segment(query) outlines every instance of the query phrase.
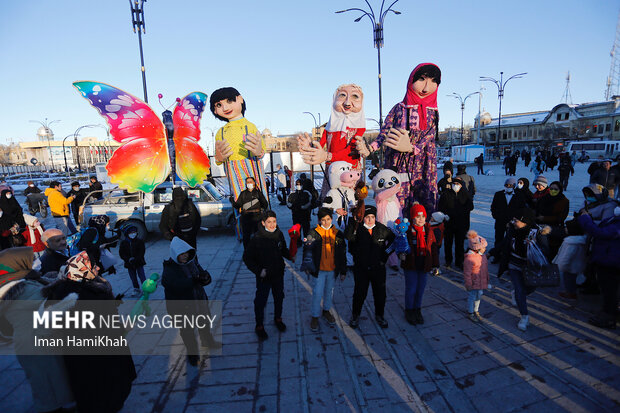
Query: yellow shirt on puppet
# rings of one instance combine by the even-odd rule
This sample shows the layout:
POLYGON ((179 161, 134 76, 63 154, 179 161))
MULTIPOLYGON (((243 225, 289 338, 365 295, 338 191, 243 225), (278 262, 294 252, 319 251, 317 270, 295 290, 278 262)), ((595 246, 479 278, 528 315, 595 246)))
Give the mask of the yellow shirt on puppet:
MULTIPOLYGON (((257 134, 258 130, 254 124, 250 122, 244 117, 239 119, 230 121, 225 125, 219 129, 216 135, 216 141, 225 140, 230 146, 233 152, 231 156, 228 159, 232 161, 242 160, 248 158, 248 152, 245 148, 244 137, 245 133, 257 134)), ((262 143, 263 151, 266 149, 264 141, 262 143)))

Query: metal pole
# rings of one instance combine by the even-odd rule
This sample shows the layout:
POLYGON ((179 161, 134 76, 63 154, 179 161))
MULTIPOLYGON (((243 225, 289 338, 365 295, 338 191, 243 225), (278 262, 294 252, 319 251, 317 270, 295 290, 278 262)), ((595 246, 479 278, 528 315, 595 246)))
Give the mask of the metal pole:
POLYGON ((478 118, 477 133, 476 144, 479 144, 480 138, 481 138, 480 133, 481 133, 480 129, 481 125, 481 118, 480 120, 481 112, 481 104, 482 94, 480 91, 479 96, 479 103, 478 118))
MULTIPOLYGON (((378 60, 378 82, 379 104, 379 121, 382 125, 383 118, 382 117, 382 84, 381 79, 382 81, 381 68, 381 61, 380 54, 381 46, 377 44, 378 60)), ((380 27, 378 22, 377 26, 380 27)))
POLYGON ((148 103, 147 89, 146 82, 145 67, 144 62, 143 51, 141 35, 141 30, 138 30, 139 46, 140 51, 141 67, 142 78, 145 102, 148 103))
POLYGON ((501 158, 500 153, 500 148, 501 126, 501 107, 503 95, 503 72, 500 72, 499 93, 499 106, 498 127, 498 134, 496 142, 496 146, 497 154, 498 158, 501 158))
POLYGON ((460 141, 460 145, 463 145, 463 138, 464 128, 463 121, 465 104, 462 101, 461 106, 462 115, 461 118, 461 128, 460 141))

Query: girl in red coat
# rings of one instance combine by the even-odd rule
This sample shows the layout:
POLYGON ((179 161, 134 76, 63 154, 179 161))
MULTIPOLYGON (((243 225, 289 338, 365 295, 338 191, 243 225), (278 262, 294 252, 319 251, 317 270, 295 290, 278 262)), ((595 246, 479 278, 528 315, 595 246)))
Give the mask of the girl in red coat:
POLYGON ((42 242, 41 237, 44 231, 44 229, 36 217, 29 215, 25 214, 23 215, 27 228, 23 231, 22 235, 26 241, 25 246, 29 246, 33 247, 35 259, 40 257, 46 248, 45 244, 42 242))
POLYGON ((467 234, 469 249, 464 259, 464 281, 465 287, 468 292, 468 307, 469 319, 475 322, 481 322, 482 318, 479 313, 479 309, 480 301, 484 291, 487 287, 489 282, 488 263, 485 253, 487 245, 487 241, 482 237, 478 235, 476 231, 470 230, 467 234))

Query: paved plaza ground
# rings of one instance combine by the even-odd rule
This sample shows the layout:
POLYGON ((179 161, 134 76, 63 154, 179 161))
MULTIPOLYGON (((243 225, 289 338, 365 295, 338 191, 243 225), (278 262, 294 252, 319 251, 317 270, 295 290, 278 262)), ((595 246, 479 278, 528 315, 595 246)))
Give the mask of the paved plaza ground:
MULTIPOLYGON (((353 291, 352 273, 343 282, 337 281, 334 296, 334 314, 338 322, 334 327, 321 320, 319 333, 310 331, 311 280, 299 270, 301 251, 295 264, 287 265, 285 279, 284 320, 289 329, 281 334, 270 321, 265 322, 270 339, 259 343, 254 333, 253 302, 256 278, 242 263, 242 246, 229 233, 204 233, 198 240, 199 260, 213 274, 214 282, 205 289, 211 299, 223 300, 223 355, 205 358, 198 368, 189 366, 182 352, 165 356, 134 357, 138 376, 122 412, 381 412, 385 411, 484 412, 605 412, 620 411, 620 330, 605 330, 588 325, 587 320, 598 307, 599 296, 580 297, 579 304, 567 303, 557 297, 558 288, 540 289, 527 299, 532 323, 525 333, 517 329, 518 310, 510 304, 510 281, 494 277, 498 266, 490 265, 492 290, 486 291, 479 309, 486 323, 476 325, 466 318, 466 296, 460 272, 444 270, 441 277, 430 277, 423 303, 424 326, 410 326, 404 319, 404 279, 402 274, 388 271, 386 316, 390 328, 381 329, 374 320, 374 308, 370 292, 357 331, 348 327, 353 291)), ((3 356, 0 360, 0 412, 33 412, 29 385, 15 357, 3 356)), ((501 166, 490 166, 495 176, 476 176, 474 166, 467 169, 475 177, 478 189, 471 225, 492 243, 493 225, 489 209, 494 192, 501 189, 505 178, 501 166)), ((154 233, 147 242, 147 273, 161 271, 161 261, 168 257, 168 243, 154 233)), ((578 164, 567 193, 571 203, 571 213, 582 205, 581 187, 587 184, 586 165, 578 164)), ((119 268, 118 273, 109 277, 116 293, 129 292, 131 284, 125 269, 119 268)), ((286 232, 292 222, 286 207, 276 206, 280 227, 286 232)), ((533 177, 520 161, 517 176, 533 177)), ((266 310, 266 320, 274 319, 271 297, 266 310)), ((546 174, 550 182, 557 179, 557 170, 546 174)), ((161 286, 153 298, 164 298, 161 286)), ((96 383, 103 391, 107 383, 96 383)))

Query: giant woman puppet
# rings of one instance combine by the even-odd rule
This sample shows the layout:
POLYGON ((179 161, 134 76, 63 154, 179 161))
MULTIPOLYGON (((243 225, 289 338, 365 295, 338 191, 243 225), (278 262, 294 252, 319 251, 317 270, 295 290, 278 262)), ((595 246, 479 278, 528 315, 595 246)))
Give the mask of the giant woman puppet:
MULTIPOLYGON (((429 214, 436 209, 437 193, 436 139, 438 128, 437 90, 441 80, 441 70, 433 63, 422 63, 415 67, 408 78, 405 97, 391 109, 385 120, 377 139, 371 146, 371 151, 377 151, 382 145, 385 149, 384 158, 384 168, 393 170, 400 175, 402 184, 397 196, 403 211, 409 211, 415 200, 423 205, 429 214)), ((360 147, 362 156, 367 156, 366 148, 360 147)))

